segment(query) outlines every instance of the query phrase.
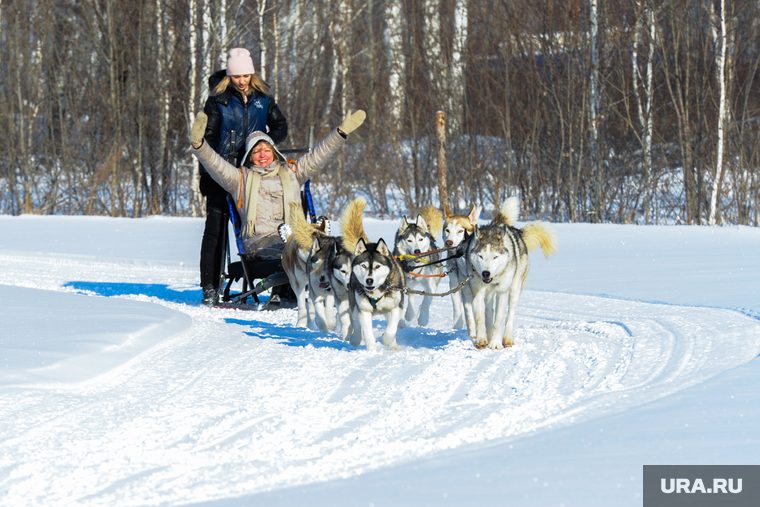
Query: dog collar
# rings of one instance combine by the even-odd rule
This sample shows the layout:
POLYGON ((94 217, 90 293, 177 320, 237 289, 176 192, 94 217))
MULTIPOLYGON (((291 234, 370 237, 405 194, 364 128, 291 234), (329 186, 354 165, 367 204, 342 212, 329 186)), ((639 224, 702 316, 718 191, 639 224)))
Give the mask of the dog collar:
POLYGON ((373 298, 369 296, 369 295, 365 293, 365 297, 367 298, 374 310, 377 310, 377 302, 381 299, 386 295, 386 293, 382 293, 384 294, 378 298, 373 298))

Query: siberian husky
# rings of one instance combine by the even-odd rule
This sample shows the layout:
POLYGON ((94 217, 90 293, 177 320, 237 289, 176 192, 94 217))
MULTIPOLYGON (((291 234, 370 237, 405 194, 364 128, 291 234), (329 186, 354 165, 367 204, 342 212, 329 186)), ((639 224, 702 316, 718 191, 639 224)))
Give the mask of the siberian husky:
POLYGON ((528 252, 540 246, 547 259, 557 250, 557 235, 549 224, 542 222, 531 222, 521 229, 513 227, 518 217, 519 205, 516 197, 510 197, 503 205, 490 224, 475 228, 466 253, 466 259, 472 273, 469 283, 473 296, 472 308, 475 319, 475 347, 497 349, 512 347, 515 310, 529 271, 528 252))
POLYGON ((401 317, 404 301, 404 274, 399 264, 393 257, 385 242, 381 239, 376 243, 367 243, 360 238, 354 251, 354 257, 348 293, 353 329, 350 342, 353 346, 358 347, 363 337, 368 351, 375 350, 372 318, 375 313, 385 313, 387 324, 383 337, 383 343, 392 350, 398 349, 396 334, 401 317))
POLYGON ((318 225, 308 222, 299 203, 290 203, 291 209, 289 225, 291 232, 288 237, 282 253, 282 264, 290 282, 292 288, 297 297, 298 311, 297 327, 308 327, 310 323, 315 322, 315 309, 312 301, 307 298, 309 275, 307 264, 315 238, 328 238, 329 221, 325 219, 318 225))
POLYGON ((337 302, 338 315, 341 323, 342 338, 347 341, 351 328, 348 295, 348 287, 354 250, 360 237, 367 241, 363 228, 362 214, 367 202, 362 197, 351 201, 341 216, 341 225, 343 233, 341 237, 321 236, 315 238, 308 261, 310 301, 314 303, 316 325, 324 332, 335 328, 334 310, 337 302))
POLYGON ((340 289, 335 289, 338 302, 338 316, 341 323, 342 338, 347 341, 352 331, 352 325, 350 307, 348 295, 348 288, 351 277, 352 263, 356 247, 360 239, 366 243, 370 243, 364 230, 362 215, 366 205, 366 200, 360 197, 351 201, 342 214, 340 219, 341 229, 341 242, 331 253, 328 263, 331 283, 335 287, 340 287, 340 289))
MULTIPOLYGON (((443 209, 446 217, 443 225, 442 240, 446 248, 456 248, 456 254, 449 250, 448 257, 452 257, 447 264, 450 281, 450 288, 452 289, 459 285, 468 275, 464 254, 468 243, 477 224, 477 219, 480 214, 480 206, 473 206, 467 215, 452 214, 446 203, 443 209)), ((472 297, 468 285, 458 291, 451 294, 451 298, 454 312, 453 317, 453 329, 463 329, 466 322, 474 322, 472 316, 466 317, 465 306, 471 312, 472 297)))
MULTIPOLYGON (((422 257, 415 257, 419 254, 433 251, 438 249, 435 239, 440 233, 443 219, 440 211, 432 206, 424 206, 414 222, 409 222, 406 216, 402 217, 400 225, 395 237, 393 254, 399 261, 405 273, 406 285, 411 289, 431 293, 435 293, 444 269, 442 263, 430 264, 441 259, 441 254, 437 253, 422 257)), ((433 296, 422 296, 417 323, 421 326, 426 326, 429 321, 429 311, 433 296)), ((413 321, 416 315, 413 296, 409 296, 405 316, 407 322, 413 321)))
POLYGON ((346 292, 345 287, 331 283, 330 272, 331 258, 338 248, 342 249, 340 238, 329 236, 315 238, 307 262, 307 267, 309 279, 308 287, 310 299, 313 303, 315 310, 315 318, 317 326, 321 331, 325 332, 335 328, 335 320, 334 315, 336 292, 342 290, 344 297, 346 292))

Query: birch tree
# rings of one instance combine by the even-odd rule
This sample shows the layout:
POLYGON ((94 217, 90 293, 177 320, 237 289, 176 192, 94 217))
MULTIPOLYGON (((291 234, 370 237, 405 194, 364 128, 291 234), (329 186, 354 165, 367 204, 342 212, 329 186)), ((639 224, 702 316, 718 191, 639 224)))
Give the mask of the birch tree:
POLYGON ((647 1, 638 1, 639 13, 636 29, 634 33, 634 42, 632 52, 632 78, 634 94, 636 100, 639 122, 643 133, 644 167, 645 174, 643 191, 644 195, 643 207, 645 223, 649 224, 651 198, 652 194, 652 144, 653 122, 652 108, 653 98, 653 79, 654 75, 653 68, 655 44, 655 16, 653 7, 647 1), (645 75, 641 76, 641 69, 639 65, 639 48, 641 41, 641 34, 643 30, 648 30, 648 36, 646 40, 648 47, 648 52, 645 75), (643 98, 639 91, 639 83, 643 85, 643 98))
POLYGON ((589 20, 590 24, 589 35, 589 120, 590 142, 589 146, 591 163, 594 168, 595 178, 595 222, 602 222, 604 210, 602 196, 602 187, 603 181, 602 166, 599 159, 599 71, 597 57, 598 15, 598 0, 590 0, 589 20))
POLYGON ((405 58, 403 50, 402 25, 401 0, 388 0, 385 7, 386 27, 385 37, 389 63, 389 72, 390 98, 389 103, 390 115, 397 129, 401 129, 399 123, 402 117, 402 108, 405 91, 404 83, 405 65, 405 58))
POLYGON ((709 225, 716 225, 720 217, 720 192, 724 170, 724 156, 726 131, 729 119, 729 113, 727 91, 726 55, 727 49, 726 9, 725 0, 720 0, 720 9, 716 16, 714 30, 718 48, 716 52, 716 71, 719 88, 719 107, 717 131, 717 156, 715 172, 715 178, 712 192, 710 208, 709 225))
POLYGON ((454 18, 454 36, 450 69, 451 92, 448 97, 449 121, 449 131, 460 132, 463 122, 462 108, 466 93, 465 86, 465 69, 469 24, 467 0, 456 0, 454 18))

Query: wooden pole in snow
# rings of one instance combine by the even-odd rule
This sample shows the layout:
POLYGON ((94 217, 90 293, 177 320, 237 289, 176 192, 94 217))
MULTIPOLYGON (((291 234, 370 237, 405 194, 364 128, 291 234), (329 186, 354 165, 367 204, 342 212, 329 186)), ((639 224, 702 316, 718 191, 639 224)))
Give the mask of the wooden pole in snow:
POLYGON ((443 210, 447 202, 448 197, 447 192, 447 177, 446 154, 446 150, 445 146, 446 140, 446 114, 442 111, 437 111, 437 124, 436 129, 438 144, 438 180, 440 207, 443 210))

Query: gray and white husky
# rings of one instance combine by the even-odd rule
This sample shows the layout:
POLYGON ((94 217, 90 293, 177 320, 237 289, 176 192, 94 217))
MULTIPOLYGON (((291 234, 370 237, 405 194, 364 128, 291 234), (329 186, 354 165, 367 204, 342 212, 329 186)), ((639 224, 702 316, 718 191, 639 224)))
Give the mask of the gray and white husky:
POLYGON ((342 338, 347 341, 352 328, 348 297, 348 287, 354 250, 359 239, 363 238, 368 242, 363 227, 362 214, 367 202, 362 198, 356 198, 348 204, 341 216, 342 237, 326 236, 317 236, 312 245, 308 261, 309 295, 315 309, 315 321, 321 331, 333 330, 336 324, 334 314, 336 303, 341 327, 342 338))
POLYGON ((467 264, 472 275, 469 284, 473 297, 472 307, 474 318, 474 337, 470 327, 470 335, 474 338, 476 348, 500 349, 514 345, 513 332, 516 307, 528 275, 529 267, 528 252, 540 246, 547 258, 556 251, 557 239, 553 228, 545 222, 531 222, 521 229, 514 227, 519 209, 517 198, 511 196, 503 205, 490 224, 482 227, 476 227, 466 253, 467 264))
MULTIPOLYGON (((406 286, 411 289, 431 293, 435 293, 444 269, 442 264, 429 264, 441 259, 441 254, 437 253, 422 257, 415 257, 419 254, 439 249, 434 238, 441 232, 442 216, 439 210, 431 206, 424 206, 414 222, 409 222, 406 216, 402 217, 400 225, 395 237, 393 254, 399 261, 405 274, 406 286)), ((422 296, 417 323, 421 326, 426 326, 429 321, 429 311, 433 296, 422 296)), ((414 296, 409 295, 404 319, 408 322, 413 321, 416 315, 414 296)))
POLYGON ((353 329, 350 343, 358 348, 363 337, 368 351, 375 350, 375 340, 372 319, 374 314, 381 313, 385 315, 387 323, 382 342, 392 350, 398 349, 396 334, 401 317, 404 301, 404 274, 399 264, 393 257, 385 242, 381 239, 376 243, 365 243, 364 239, 359 239, 355 250, 348 293, 353 329))

